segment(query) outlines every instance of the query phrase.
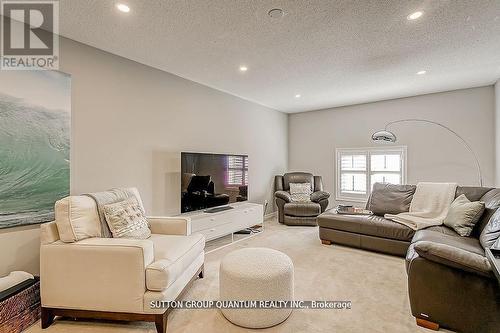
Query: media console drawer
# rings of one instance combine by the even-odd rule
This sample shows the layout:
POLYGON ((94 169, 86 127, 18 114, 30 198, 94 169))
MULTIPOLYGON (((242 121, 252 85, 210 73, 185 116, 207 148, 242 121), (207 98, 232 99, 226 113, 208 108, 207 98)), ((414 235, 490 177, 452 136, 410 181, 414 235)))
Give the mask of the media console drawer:
POLYGON ((191 228, 193 232, 211 228, 228 223, 229 221, 233 219, 233 218, 232 214, 227 214, 226 216, 222 217, 220 215, 210 216, 205 217, 201 218, 192 219, 191 224, 191 228))
POLYGON ((263 206, 258 204, 245 204, 243 205, 235 206, 234 209, 218 213, 211 214, 202 212, 195 216, 191 216, 191 229, 193 233, 198 233, 202 234, 209 240, 224 236, 257 224, 261 224, 263 220, 263 206))
POLYGON ((193 233, 198 233, 203 235, 205 236, 205 240, 207 241, 221 237, 232 233, 233 231, 233 227, 230 222, 226 224, 212 227, 212 228, 200 230, 193 233))

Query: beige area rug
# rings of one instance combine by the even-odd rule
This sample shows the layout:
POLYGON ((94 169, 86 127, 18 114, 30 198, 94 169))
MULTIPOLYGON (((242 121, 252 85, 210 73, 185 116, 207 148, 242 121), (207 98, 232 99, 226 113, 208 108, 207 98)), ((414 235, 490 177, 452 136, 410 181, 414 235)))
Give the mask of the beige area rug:
MULTIPOLYGON (((235 326, 226 320, 218 310, 175 310, 169 315, 168 333, 187 332, 334 332, 379 332, 383 333, 396 332, 430 332, 417 326, 411 314, 408 300, 404 262, 402 258, 334 245, 330 246, 322 245, 318 237, 318 227, 291 227, 280 225, 273 220, 268 220, 263 233, 213 252, 206 255, 205 278, 194 282, 193 286, 185 295, 184 300, 216 300, 218 296, 218 271, 220 260, 226 254, 241 247, 269 247, 283 252, 292 258, 295 269, 295 296, 297 300, 352 300, 352 310, 295 310, 285 322, 272 328, 257 330, 249 330, 235 326)), ((57 319, 53 325, 45 330, 41 330, 39 323, 27 330, 28 333, 87 332, 119 333, 123 332, 152 333, 156 331, 153 323, 122 323, 98 321, 73 321, 69 319, 57 319)))

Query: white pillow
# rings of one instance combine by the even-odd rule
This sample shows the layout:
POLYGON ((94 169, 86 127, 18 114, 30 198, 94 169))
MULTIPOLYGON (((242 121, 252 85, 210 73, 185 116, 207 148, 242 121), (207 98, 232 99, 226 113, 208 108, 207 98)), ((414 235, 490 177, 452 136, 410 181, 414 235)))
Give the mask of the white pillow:
POLYGON ((136 198, 132 197, 125 200, 115 203, 104 205, 104 213, 106 221, 114 238, 148 239, 151 235, 151 232, 142 207, 136 198))
POLYGON ((76 242, 83 239, 94 237, 101 237, 101 226, 96 204, 94 200, 87 196, 69 196, 59 200, 55 204, 55 219, 60 238, 64 242, 76 242))
POLYGON ((311 183, 290 183, 290 191, 291 197, 293 202, 309 202, 311 201, 310 197, 312 193, 311 187, 311 183))

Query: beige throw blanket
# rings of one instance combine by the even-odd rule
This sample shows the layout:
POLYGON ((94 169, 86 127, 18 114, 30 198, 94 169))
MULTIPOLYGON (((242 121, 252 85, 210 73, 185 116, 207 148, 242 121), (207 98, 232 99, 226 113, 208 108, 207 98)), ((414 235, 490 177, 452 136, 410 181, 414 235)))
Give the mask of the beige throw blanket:
POLYGON ((98 210, 98 214, 100 219, 101 227, 101 237, 106 238, 112 238, 112 234, 110 230, 106 220, 104 216, 104 205, 110 204, 125 200, 131 197, 135 197, 137 199, 135 192, 132 188, 115 188, 110 190, 101 192, 91 193, 87 193, 83 195, 91 197, 96 203, 98 210))
POLYGON ((385 218, 389 219, 407 226, 414 230, 418 230, 426 228, 430 226, 442 224, 448 212, 450 206, 454 199, 457 185, 456 183, 431 183, 423 182, 418 184, 410 206, 409 212, 395 215, 386 213, 385 218))

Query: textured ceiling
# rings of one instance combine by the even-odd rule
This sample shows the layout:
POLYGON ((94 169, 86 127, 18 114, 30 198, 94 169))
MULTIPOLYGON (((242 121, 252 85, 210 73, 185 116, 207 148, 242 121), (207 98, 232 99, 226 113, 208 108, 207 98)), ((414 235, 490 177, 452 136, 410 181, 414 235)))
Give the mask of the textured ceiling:
POLYGON ((343 1, 299 0, 292 1, 252 0, 120 0, 132 9, 126 14, 116 11, 114 0, 60 0, 60 31, 62 35, 104 50, 285 112, 297 112, 491 84, 500 77, 500 0, 425 0, 421 1, 383 0, 347 0, 343 1), (271 8, 283 8, 285 16, 275 20, 266 15, 271 8), (419 20, 409 21, 405 17, 416 10, 425 11, 419 20), (238 69, 240 65, 247 65, 248 71, 242 74, 238 69), (427 70, 427 75, 414 75, 419 70, 427 70))

